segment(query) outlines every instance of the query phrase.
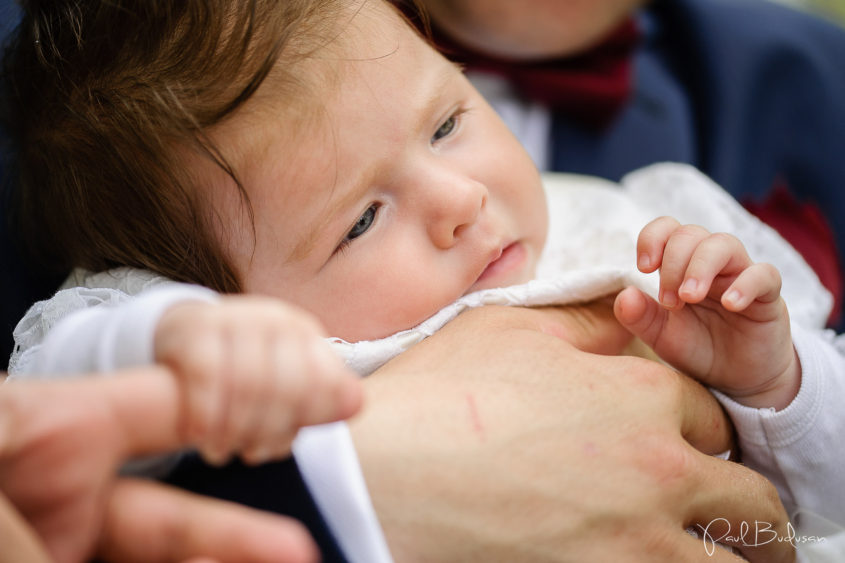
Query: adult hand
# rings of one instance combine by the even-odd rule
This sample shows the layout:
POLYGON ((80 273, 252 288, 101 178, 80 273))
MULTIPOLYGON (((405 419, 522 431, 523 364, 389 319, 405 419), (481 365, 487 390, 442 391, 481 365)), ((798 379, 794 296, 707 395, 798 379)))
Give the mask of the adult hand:
MULTIPOLYGON (((730 447, 732 431, 717 402, 698 384, 657 362, 629 356, 602 356, 580 350, 560 337, 568 338, 579 347, 608 354, 626 344, 606 302, 593 307, 549 311, 484 307, 465 313, 438 333, 389 363, 365 381, 369 407, 350 425, 373 502, 396 561, 739 561, 738 556, 713 546, 705 541, 723 535, 729 522, 736 537, 742 522, 771 522, 771 529, 785 537, 787 518, 773 486, 763 477, 739 465, 710 456, 730 447), (722 518, 708 529, 710 537, 698 540, 684 530, 722 518)), ((773 541, 758 547, 736 546, 751 561, 792 561, 794 554, 789 544, 773 541)))
MULTIPOLYGON (((94 554, 112 561, 178 561, 207 556, 219 561, 315 562, 317 550, 304 528, 293 520, 198 496, 147 481, 115 477, 119 467, 127 458, 177 449, 185 444, 181 412, 182 401, 176 379, 164 369, 149 368, 102 378, 44 381, 11 382, 0 386, 0 491, 10 502, 0 501, 0 562, 46 561, 48 556, 61 563, 87 560, 94 554)), ((333 413, 333 419, 349 413, 333 413)))

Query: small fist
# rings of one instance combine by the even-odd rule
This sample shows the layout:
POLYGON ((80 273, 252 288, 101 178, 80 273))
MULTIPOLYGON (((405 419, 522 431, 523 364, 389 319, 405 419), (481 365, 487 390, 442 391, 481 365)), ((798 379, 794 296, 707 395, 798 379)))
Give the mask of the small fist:
POLYGON ((310 314, 276 299, 253 296, 227 296, 212 304, 196 301, 183 302, 168 309, 159 321, 155 335, 154 349, 156 361, 170 367, 180 380, 184 399, 184 426, 187 437, 210 463, 222 464, 237 452, 246 463, 259 463, 289 455, 292 440, 300 427, 344 419, 357 412, 362 402, 362 391, 358 377, 349 370, 324 339, 320 325, 310 314))

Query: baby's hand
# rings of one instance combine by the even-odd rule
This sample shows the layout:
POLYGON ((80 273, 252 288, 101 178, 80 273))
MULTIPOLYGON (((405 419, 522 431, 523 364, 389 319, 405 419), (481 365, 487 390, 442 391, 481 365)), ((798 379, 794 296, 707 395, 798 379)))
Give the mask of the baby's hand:
POLYGON ((769 264, 752 262, 741 242, 733 236, 723 233, 712 234, 702 227, 680 224, 672 218, 661 217, 648 224, 640 233, 637 245, 638 268, 646 273, 660 269, 659 304, 635 288, 629 287, 617 296, 614 309, 618 320, 653 349, 666 362, 748 406, 784 408, 792 401, 800 386, 800 365, 792 343, 787 307, 780 295, 781 281, 779 272, 769 264))
POLYGON ((184 427, 188 437, 210 463, 222 463, 236 452, 248 463, 259 463, 288 454, 292 441, 299 427, 347 418, 359 409, 363 398, 360 383, 322 338, 320 326, 309 314, 273 299, 250 296, 228 296, 213 304, 191 301, 174 305, 163 315, 157 327, 154 346, 156 361, 169 366, 180 380, 185 404, 184 427))

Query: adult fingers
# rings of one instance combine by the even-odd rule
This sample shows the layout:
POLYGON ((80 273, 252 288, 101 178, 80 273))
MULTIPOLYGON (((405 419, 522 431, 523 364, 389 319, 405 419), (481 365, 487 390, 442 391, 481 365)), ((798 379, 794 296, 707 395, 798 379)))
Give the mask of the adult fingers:
POLYGON ((693 477, 694 483, 690 492, 692 498, 685 523, 698 531, 703 547, 712 547, 716 542, 733 546, 752 562, 787 563, 795 560, 795 552, 792 543, 783 539, 789 537, 788 518, 774 486, 761 475, 739 464, 712 457, 702 456, 693 477))
POLYGON ((0 493, 0 547, 0 563, 18 563, 24 561, 28 563, 49 563, 51 560, 35 533, 5 497, 0 493))
POLYGON ((644 369, 666 371, 660 379, 662 386, 671 385, 678 398, 676 402, 682 437, 700 452, 713 455, 730 451, 734 446, 732 426, 720 404, 706 388, 696 381, 677 372, 671 368, 660 363, 644 361, 644 369))
POLYGON ((694 536, 685 531, 678 536, 676 547, 677 556, 673 556, 672 560, 676 561, 710 563, 738 563, 747 561, 745 558, 734 552, 733 547, 720 544, 716 542, 706 541, 701 537, 694 536))
POLYGON ((107 560, 132 563, 136 561, 148 563, 193 560, 204 558, 223 562, 311 563, 318 560, 318 552, 314 543, 303 526, 294 520, 255 510, 231 503, 199 496, 144 480, 121 479, 115 486, 107 507, 106 519, 97 554, 107 560))
POLYGON ((109 377, 83 378, 43 381, 39 380, 17 381, 4 385, 1 391, 7 404, 11 401, 12 407, 6 412, 11 416, 10 427, 17 431, 7 433, 5 444, 0 448, 11 456, 27 444, 30 427, 37 427, 40 421, 50 418, 37 414, 62 409, 61 420, 81 432, 102 432, 94 437, 98 448, 111 450, 115 461, 129 457, 171 451, 187 443, 181 432, 181 409, 179 388, 174 377, 166 368, 149 366, 121 371, 109 377))
MULTIPOLYGON (((118 435, 118 446, 122 447, 120 458, 126 458, 170 451, 187 445, 188 439, 184 432, 184 416, 180 390, 176 377, 164 367, 149 367, 131 370, 112 377, 98 380, 90 380, 92 393, 99 396, 110 406, 118 435), (97 389, 97 383, 102 383, 102 389, 97 389)), ((79 381, 80 385, 90 381, 79 381)))

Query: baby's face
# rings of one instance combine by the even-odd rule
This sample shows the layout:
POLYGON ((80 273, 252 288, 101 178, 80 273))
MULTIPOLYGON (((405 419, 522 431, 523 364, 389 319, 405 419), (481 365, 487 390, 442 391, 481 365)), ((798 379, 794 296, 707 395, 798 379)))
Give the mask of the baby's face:
MULTIPOLYGON (((416 325, 462 295, 482 289, 525 282, 532 277, 547 234, 547 209, 539 174, 522 147, 459 70, 420 39, 389 6, 369 0, 342 30, 343 52, 319 53, 306 63, 333 79, 332 85, 317 93, 324 94, 292 127, 290 111, 271 112, 264 108, 238 119, 216 138, 225 153, 233 154, 254 211, 255 238, 231 185, 214 190, 212 200, 223 224, 239 226, 223 238, 246 291, 280 297, 316 314, 331 335, 353 341, 379 338, 416 325)), ((273 93, 258 91, 257 103, 269 104, 273 93)))

